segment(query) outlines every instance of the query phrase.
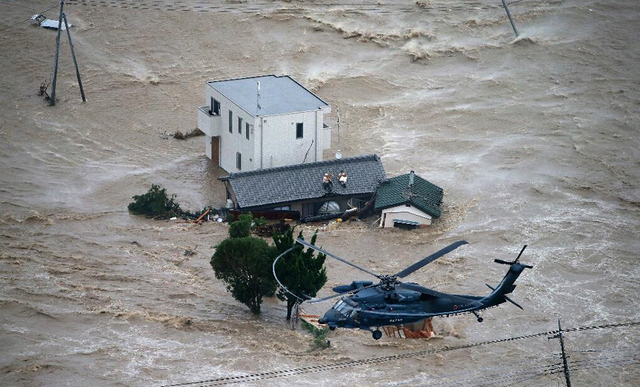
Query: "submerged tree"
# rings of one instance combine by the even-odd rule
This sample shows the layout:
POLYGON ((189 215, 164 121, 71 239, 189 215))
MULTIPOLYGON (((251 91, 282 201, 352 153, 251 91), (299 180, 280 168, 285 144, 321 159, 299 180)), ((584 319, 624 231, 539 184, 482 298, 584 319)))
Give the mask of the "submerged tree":
POLYGON ((272 274, 272 263, 275 256, 274 248, 269 246, 264 240, 252 237, 245 237, 241 238, 227 238, 218 245, 210 262, 217 278, 225 282, 227 289, 235 299, 244 304, 255 314, 259 314, 263 296, 271 296, 276 292, 277 284, 272 274))
POLYGON ((231 238, 241 238, 250 236, 251 232, 255 230, 259 226, 264 225, 266 221, 263 217, 255 219, 251 213, 239 215, 238 220, 231 222, 229 230, 229 234, 231 238))
MULTIPOLYGON (((322 254, 315 255, 314 250, 310 249, 304 250, 303 246, 295 243, 293 236, 294 229, 292 228, 283 234, 275 234, 273 237, 277 250, 277 254, 281 254, 294 246, 294 249, 280 259, 276 265, 275 270, 279 280, 291 293, 288 292, 281 288, 277 291, 277 297, 281 300, 287 302, 287 320, 291 320, 292 310, 296 303, 301 300, 297 297, 306 298, 314 297, 317 293, 327 281, 326 270, 324 266, 326 255, 322 254)), ((314 245, 317 237, 317 230, 311 238, 311 243, 314 245)), ((297 237, 303 239, 301 231, 297 237)))
POLYGON ((174 200, 177 195, 168 196, 165 189, 158 185, 152 184, 151 189, 146 194, 133 196, 134 202, 132 202, 128 205, 128 209, 135 214, 140 214, 162 218, 169 218, 175 216, 179 216, 182 212, 179 205, 174 200))

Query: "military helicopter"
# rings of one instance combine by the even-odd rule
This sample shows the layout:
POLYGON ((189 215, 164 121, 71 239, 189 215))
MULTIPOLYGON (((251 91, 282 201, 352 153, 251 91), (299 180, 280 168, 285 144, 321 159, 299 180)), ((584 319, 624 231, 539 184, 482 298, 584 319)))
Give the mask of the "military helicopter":
POLYGON ((488 296, 463 295, 442 293, 414 283, 399 281, 407 276, 428 264, 459 247, 468 243, 464 240, 458 241, 430 255, 393 275, 382 275, 374 273, 326 251, 301 239, 296 239, 298 243, 338 260, 348 265, 378 278, 379 282, 375 284, 371 281, 354 281, 350 284, 337 286, 332 289, 338 294, 323 298, 304 298, 310 303, 316 303, 339 297, 339 301, 317 321, 321 324, 326 324, 332 330, 338 328, 357 328, 370 331, 375 340, 382 338, 381 326, 406 324, 437 316, 447 316, 465 313, 473 313, 479 322, 483 321, 478 311, 498 305, 507 301, 522 309, 520 305, 507 296, 515 289, 514 282, 526 268, 534 267, 518 262, 526 247, 524 246, 515 260, 510 262, 498 259, 493 260, 497 263, 509 265, 509 269, 499 285, 495 288, 487 284, 492 291, 488 296))

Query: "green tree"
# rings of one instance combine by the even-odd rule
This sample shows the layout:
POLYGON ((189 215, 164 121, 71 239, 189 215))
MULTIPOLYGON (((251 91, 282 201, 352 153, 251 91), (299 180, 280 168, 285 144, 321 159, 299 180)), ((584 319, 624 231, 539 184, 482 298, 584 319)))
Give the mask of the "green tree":
POLYGON ((168 197, 165 189, 158 185, 152 184, 151 189, 146 194, 133 196, 134 202, 132 202, 128 205, 128 209, 135 214, 142 214, 162 218, 169 218, 175 216, 179 216, 182 212, 179 205, 174 200, 176 195, 168 197))
MULTIPOLYGON (((295 243, 293 236, 294 229, 292 228, 282 234, 274 234, 273 238, 277 250, 277 254, 281 254, 295 245, 295 249, 284 256, 277 262, 275 270, 278 278, 283 285, 292 293, 300 297, 314 297, 326 282, 327 280, 326 270, 324 266, 326 255, 322 254, 314 255, 314 250, 310 249, 304 250, 303 246, 295 243)), ((290 320, 293 308, 300 299, 281 288, 280 288, 276 294, 279 299, 287 302, 287 320, 290 320)), ((311 238, 311 243, 314 245, 317 237, 317 230, 311 238)), ((297 237, 303 239, 301 231, 297 237)))
POLYGON ((252 213, 248 213, 239 215, 238 220, 231 222, 229 230, 229 234, 231 238, 241 238, 250 236, 251 232, 261 225, 265 224, 265 219, 262 217, 258 219, 254 219, 252 213))
POLYGON ((277 284, 272 274, 272 263, 275 256, 275 250, 262 239, 251 237, 227 238, 216 246, 216 251, 212 257, 211 262, 216 277, 224 282, 228 290, 235 299, 244 304, 255 314, 259 314, 263 296, 269 296, 275 293, 277 284))

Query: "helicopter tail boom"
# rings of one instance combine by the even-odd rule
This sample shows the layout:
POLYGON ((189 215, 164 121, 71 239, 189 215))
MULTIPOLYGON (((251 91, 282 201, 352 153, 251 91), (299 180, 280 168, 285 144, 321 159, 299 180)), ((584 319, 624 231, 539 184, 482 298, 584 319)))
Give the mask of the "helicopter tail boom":
POLYGON ((513 262, 510 266, 509 270, 496 288, 486 285, 493 290, 488 296, 481 300, 482 304, 486 307, 494 306, 502 303, 506 301, 510 302, 521 309, 523 308, 514 301, 510 299, 507 295, 513 292, 516 286, 515 282, 517 279, 526 268, 531 268, 532 266, 519 263, 520 262, 513 262))

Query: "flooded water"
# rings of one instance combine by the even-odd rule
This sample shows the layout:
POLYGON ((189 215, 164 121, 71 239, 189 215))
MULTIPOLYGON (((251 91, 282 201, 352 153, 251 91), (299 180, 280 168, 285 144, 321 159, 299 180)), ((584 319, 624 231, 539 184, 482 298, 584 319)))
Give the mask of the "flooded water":
MULTIPOLYGON (((0 6, 0 384, 10 386, 146 386, 196 382, 389 356, 387 360, 316 372, 236 380, 241 385, 563 385, 562 373, 543 372, 559 361, 559 342, 544 335, 430 354, 423 352, 555 330, 559 317, 566 329, 639 321, 640 271, 638 264, 640 217, 640 34, 640 5, 635 1, 514 1, 509 5, 521 37, 515 38, 500 1, 237 1, 99 0, 69 1, 65 6, 88 102, 82 103, 68 44, 62 35, 56 106, 50 107, 38 92, 41 82, 51 79, 56 32, 30 25, 28 19, 37 12, 56 19, 58 1, 6 1, 0 6), (340 150, 346 156, 375 153, 381 157, 388 176, 414 172, 445 189, 443 215, 432 228, 417 231, 381 230, 369 221, 301 227, 307 236, 320 227, 318 243, 330 251, 379 273, 393 273, 458 239, 471 242, 413 275, 409 279, 444 292, 483 294, 500 281, 507 267, 491 263, 494 258, 512 260, 526 243, 522 261, 536 266, 522 275, 513 296, 526 310, 507 305, 485 311, 483 324, 468 315, 433 320, 440 340, 373 339, 367 331, 338 330, 330 333, 331 349, 311 350, 312 336, 285 323, 285 305, 274 299, 265 299, 262 316, 256 317, 229 295, 208 264, 215 245, 227 236, 227 225, 210 222, 201 225, 151 220, 130 215, 126 207, 133 195, 145 193, 153 183, 163 185, 186 210, 223 205, 225 196, 217 177, 225 174, 206 161, 202 137, 180 142, 166 135, 195 128, 197 107, 203 104, 205 81, 263 74, 288 74, 332 105, 333 143, 325 158, 340 150), (418 354, 394 359, 393 354, 418 354)), ((565 337, 574 385, 631 386, 640 385, 638 326, 568 332, 565 337)), ((368 277, 337 262, 328 262, 329 282, 320 295, 329 295, 330 286, 368 277)), ((308 313, 320 313, 331 305, 307 306, 308 313)))

